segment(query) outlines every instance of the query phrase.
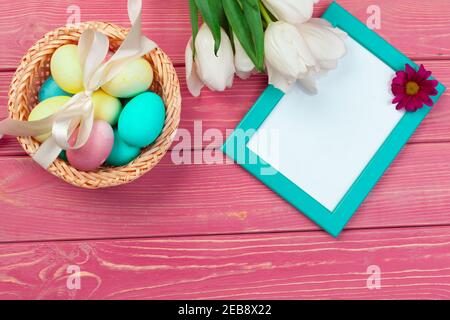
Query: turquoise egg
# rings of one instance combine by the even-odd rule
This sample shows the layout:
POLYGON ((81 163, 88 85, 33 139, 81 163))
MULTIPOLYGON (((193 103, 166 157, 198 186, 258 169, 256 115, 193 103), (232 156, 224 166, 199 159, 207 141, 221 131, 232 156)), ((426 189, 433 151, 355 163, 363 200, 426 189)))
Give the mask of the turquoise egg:
POLYGON ((73 95, 69 93, 60 88, 54 80, 52 76, 51 76, 43 83, 39 92, 39 101, 41 102, 49 98, 57 96, 71 96, 73 95))
POLYGON ((154 142, 161 133, 164 125, 165 117, 165 110, 164 103, 160 96, 152 92, 145 92, 137 96, 127 103, 120 116, 118 126, 120 137, 129 145, 141 148, 146 147, 154 142))
POLYGON ((113 166, 123 166, 129 163, 135 159, 140 154, 141 150, 140 148, 131 146, 124 142, 118 133, 118 129, 114 129, 114 143, 113 148, 109 156, 106 161, 107 164, 113 166))

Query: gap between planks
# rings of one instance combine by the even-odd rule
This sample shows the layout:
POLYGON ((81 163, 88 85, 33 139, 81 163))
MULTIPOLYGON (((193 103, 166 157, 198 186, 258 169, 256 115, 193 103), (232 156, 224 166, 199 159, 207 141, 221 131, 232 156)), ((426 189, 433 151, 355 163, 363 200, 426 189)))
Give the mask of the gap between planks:
POLYGON ((65 243, 73 243, 87 241, 92 242, 115 241, 127 240, 136 241, 147 240, 145 239, 154 240, 188 238, 201 238, 216 237, 239 236, 266 236, 288 234, 317 234, 321 233, 325 236, 329 236, 330 240, 334 239, 337 241, 345 234, 353 232, 368 230, 368 231, 385 230, 393 230, 414 229, 414 230, 450 227, 450 224, 444 224, 416 225, 391 226, 375 227, 352 227, 344 229, 340 237, 334 238, 323 230, 301 229, 265 231, 260 231, 250 232, 252 231, 218 233, 204 234, 175 234, 148 236, 130 236, 87 238, 78 239, 76 238, 60 239, 26 240, 0 241, 0 245, 17 244, 26 244, 65 243))

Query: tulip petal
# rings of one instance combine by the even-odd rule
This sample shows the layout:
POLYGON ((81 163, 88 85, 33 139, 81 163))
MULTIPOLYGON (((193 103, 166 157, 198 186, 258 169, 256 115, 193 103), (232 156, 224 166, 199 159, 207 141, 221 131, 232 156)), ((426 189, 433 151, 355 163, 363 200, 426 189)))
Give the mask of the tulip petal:
POLYGON ((196 69, 196 66, 194 62, 193 51, 193 42, 191 37, 186 48, 185 55, 186 77, 187 85, 188 89, 192 96, 196 97, 200 96, 201 90, 204 86, 204 84, 198 76, 196 69))
POLYGON ((309 92, 312 94, 316 95, 318 92, 316 84, 316 81, 314 77, 306 77, 308 78, 300 79, 298 80, 300 84, 301 85, 309 92))
POLYGON ((254 70, 255 70, 255 66, 251 59, 249 57, 244 49, 241 44, 239 40, 235 35, 233 38, 234 39, 235 49, 235 58, 234 58, 236 70, 236 74, 237 74, 239 78, 244 79, 244 80, 249 78, 254 70))
POLYGON ((221 43, 217 55, 214 52, 215 41, 209 27, 205 24, 203 24, 199 31, 195 41, 196 55, 195 64, 196 62, 198 76, 211 91, 223 91, 232 85, 235 72, 234 57, 230 39, 223 29, 221 29, 221 43))
POLYGON ((328 20, 321 18, 311 18, 308 22, 308 23, 315 24, 320 27, 321 26, 326 28, 331 29, 331 31, 337 35, 343 40, 347 39, 348 37, 347 33, 344 31, 338 28, 332 26, 332 25, 328 20))
POLYGON ((319 23, 311 23, 307 22, 298 27, 300 34, 304 37, 315 58, 321 61, 331 61, 341 59, 346 53, 346 47, 342 38, 335 33, 333 28, 331 28, 319 23))
POLYGON ((303 23, 309 20, 312 16, 314 3, 318 3, 318 0, 263 0, 264 5, 268 8, 271 13, 279 20, 287 22, 291 24, 298 25, 303 23))
POLYGON ((278 71, 277 69, 270 65, 270 63, 266 62, 266 65, 269 78, 269 84, 270 84, 277 88, 285 93, 288 92, 288 91, 291 86, 295 81, 295 77, 290 77, 283 74, 278 71))
POLYGON ((319 64, 322 69, 328 70, 332 70, 337 68, 338 61, 336 60, 321 60, 320 62, 319 60, 319 64))
POLYGON ((305 76, 308 71, 308 67, 316 66, 316 62, 305 40, 294 26, 284 22, 279 21, 270 24, 265 33, 265 53, 266 59, 274 69, 288 78, 299 78, 305 76))

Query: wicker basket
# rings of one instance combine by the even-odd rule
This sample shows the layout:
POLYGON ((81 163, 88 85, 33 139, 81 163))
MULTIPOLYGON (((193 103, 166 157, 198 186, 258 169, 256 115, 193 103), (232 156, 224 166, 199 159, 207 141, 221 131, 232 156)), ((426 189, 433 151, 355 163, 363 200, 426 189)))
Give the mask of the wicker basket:
MULTIPOLYGON (((145 56, 152 66, 154 71, 154 80, 151 89, 163 98, 166 108, 166 118, 163 130, 158 139, 150 146, 142 151, 141 155, 128 165, 121 167, 102 167, 95 171, 89 172, 78 171, 63 160, 58 159, 48 168, 49 172, 59 177, 70 184, 80 187, 90 189, 104 188, 126 184, 140 177, 153 168, 164 156, 171 144, 180 120, 181 100, 179 81, 175 70, 170 60, 166 54, 158 48, 145 56)), ((32 47, 23 58, 14 76, 9 94, 9 101, 8 106, 11 119, 27 120, 30 112, 38 102, 38 93, 41 86, 50 74, 49 68, 51 56, 58 47, 67 44, 77 44, 82 32, 89 28, 94 28, 102 32, 110 38, 110 51, 116 51, 129 30, 110 23, 94 22, 87 22, 75 27, 62 27, 47 34, 32 47)), ((19 137, 18 140, 26 152, 31 155, 36 152, 40 144, 31 137, 19 137)))

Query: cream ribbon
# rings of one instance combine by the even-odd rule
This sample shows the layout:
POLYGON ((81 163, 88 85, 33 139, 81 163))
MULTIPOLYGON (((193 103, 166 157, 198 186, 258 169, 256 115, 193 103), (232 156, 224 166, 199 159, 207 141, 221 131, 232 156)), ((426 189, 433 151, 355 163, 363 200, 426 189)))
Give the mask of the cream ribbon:
POLYGON ((105 62, 109 49, 109 40, 103 33, 90 29, 84 31, 79 40, 78 49, 81 66, 83 73, 83 79, 85 91, 75 95, 56 113, 44 119, 32 122, 7 119, 0 122, 0 138, 5 134, 16 136, 36 136, 51 133, 50 137, 44 142, 32 157, 38 164, 47 169, 59 155, 62 150, 77 149, 85 145, 91 133, 94 120, 94 111, 92 99, 92 94, 103 85, 111 80, 120 72, 122 68, 133 60, 141 57, 157 47, 155 43, 142 35, 141 16, 142 0, 128 0, 128 14, 132 26, 127 36, 118 50, 109 60, 105 62), (69 145, 69 139, 76 128, 80 128, 77 139, 73 145, 69 145))

